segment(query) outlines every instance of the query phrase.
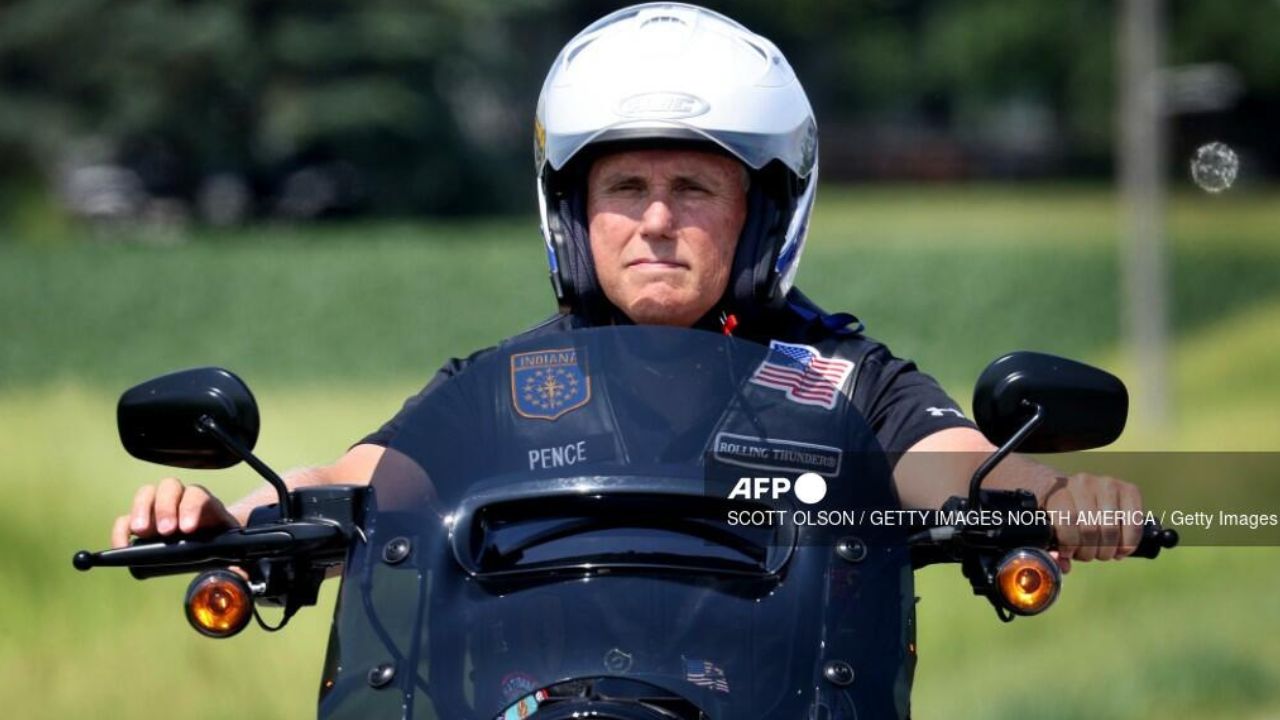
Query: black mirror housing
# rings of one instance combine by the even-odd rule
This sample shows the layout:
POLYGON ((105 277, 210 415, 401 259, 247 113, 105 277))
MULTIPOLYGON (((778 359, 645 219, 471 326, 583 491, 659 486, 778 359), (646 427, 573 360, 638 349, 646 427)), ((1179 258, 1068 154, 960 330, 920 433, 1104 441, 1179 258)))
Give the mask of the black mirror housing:
POLYGON ((202 420, 209 419, 249 450, 255 446, 259 431, 259 416, 256 401, 246 384, 234 374, 221 368, 207 367, 181 371, 158 377, 135 386, 122 394, 117 407, 117 424, 122 445, 134 457, 151 462, 188 469, 221 469, 237 464, 242 458, 202 427, 202 420))
POLYGON ((1102 447, 1116 440, 1123 431, 1127 420, 1128 394, 1123 382, 1108 372, 1076 361, 1041 353, 1022 351, 1008 354, 997 359, 984 370, 976 383, 973 402, 975 420, 983 433, 994 445, 1002 446, 1031 418, 1038 406, 1043 418, 1039 426, 1027 436, 1017 449, 1024 452, 1037 453, 1069 452, 1102 447))

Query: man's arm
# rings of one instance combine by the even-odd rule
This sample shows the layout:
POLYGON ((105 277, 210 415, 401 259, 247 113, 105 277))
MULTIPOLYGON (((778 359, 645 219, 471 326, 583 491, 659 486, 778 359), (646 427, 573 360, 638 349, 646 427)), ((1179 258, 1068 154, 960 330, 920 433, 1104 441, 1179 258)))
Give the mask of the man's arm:
MULTIPOLYGON (((272 487, 265 485, 229 506, 224 506, 220 500, 199 484, 184 485, 178 478, 169 477, 154 485, 144 485, 136 492, 131 512, 116 519, 112 531, 112 547, 125 547, 131 534, 144 539, 178 533, 189 534, 201 529, 244 525, 253 509, 277 501, 277 495, 272 487)), ((332 465, 309 468, 288 473, 283 479, 290 489, 314 485, 335 484, 368 485, 385 448, 371 444, 361 444, 352 448, 332 465)))
MULTIPOLYGON (((382 446, 371 444, 360 444, 353 447, 332 465, 302 468, 287 473, 283 478, 287 487, 291 490, 305 486, 346 484, 357 485, 369 485, 375 469, 385 450, 382 446)), ((249 514, 257 507, 277 502, 277 494, 272 486, 266 485, 226 507, 241 525, 246 524, 249 514)))
MULTIPOLYGON (((937 509, 952 495, 967 496, 969 480, 982 461, 996 449, 978 430, 958 427, 935 432, 915 443, 899 460, 894 471, 895 484, 904 508, 937 509)), ((1080 473, 1069 477, 1024 456, 1011 455, 999 464, 983 482, 984 489, 1025 489, 1034 493, 1040 506, 1048 510, 1066 512, 1072 518, 1081 510, 1115 510, 1126 512, 1142 510, 1141 493, 1135 485, 1113 478, 1080 473)), ((1137 525, 1080 525, 1072 523, 1054 525, 1061 561, 1123 558, 1132 553, 1141 539, 1142 527, 1137 525)), ((1063 562, 1065 570, 1070 562, 1063 562)))

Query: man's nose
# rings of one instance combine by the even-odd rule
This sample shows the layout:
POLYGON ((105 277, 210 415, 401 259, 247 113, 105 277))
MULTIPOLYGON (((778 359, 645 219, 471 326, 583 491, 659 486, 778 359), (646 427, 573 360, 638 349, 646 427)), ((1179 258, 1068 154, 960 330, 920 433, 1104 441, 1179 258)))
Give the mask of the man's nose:
POLYGON ((645 238, 670 238, 675 226, 674 217, 669 200, 663 197, 654 197, 649 200, 641 219, 641 233, 645 238))

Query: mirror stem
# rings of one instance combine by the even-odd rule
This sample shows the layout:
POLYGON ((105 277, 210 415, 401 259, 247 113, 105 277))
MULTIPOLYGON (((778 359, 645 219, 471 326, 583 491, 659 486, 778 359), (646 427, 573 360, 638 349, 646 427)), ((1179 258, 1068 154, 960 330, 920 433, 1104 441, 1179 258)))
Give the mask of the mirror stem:
POLYGON ((999 448, 983 462, 975 472, 970 481, 968 505, 970 510, 980 510, 979 493, 981 483, 996 466, 1000 462, 1017 448, 1031 432, 1035 430, 1041 423, 1044 417, 1042 406, 1024 399, 1022 405, 1033 410, 1032 416, 999 448))
POLYGON ((289 522, 293 520, 288 488, 281 477, 259 459, 237 439, 222 429, 215 420, 207 415, 202 415, 196 424, 200 430, 208 433, 231 452, 248 464, 274 487, 277 493, 280 518, 281 522, 289 522))

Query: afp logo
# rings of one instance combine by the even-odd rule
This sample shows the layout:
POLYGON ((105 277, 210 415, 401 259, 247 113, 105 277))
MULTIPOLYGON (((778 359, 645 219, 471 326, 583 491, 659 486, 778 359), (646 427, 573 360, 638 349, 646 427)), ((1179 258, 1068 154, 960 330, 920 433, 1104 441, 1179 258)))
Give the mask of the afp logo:
POLYGON ((811 505, 820 502, 825 496, 827 491, 826 480, 819 474, 810 472, 799 475, 794 482, 785 477, 741 477, 727 497, 730 499, 759 500, 767 499, 778 500, 790 492, 801 502, 811 505))

